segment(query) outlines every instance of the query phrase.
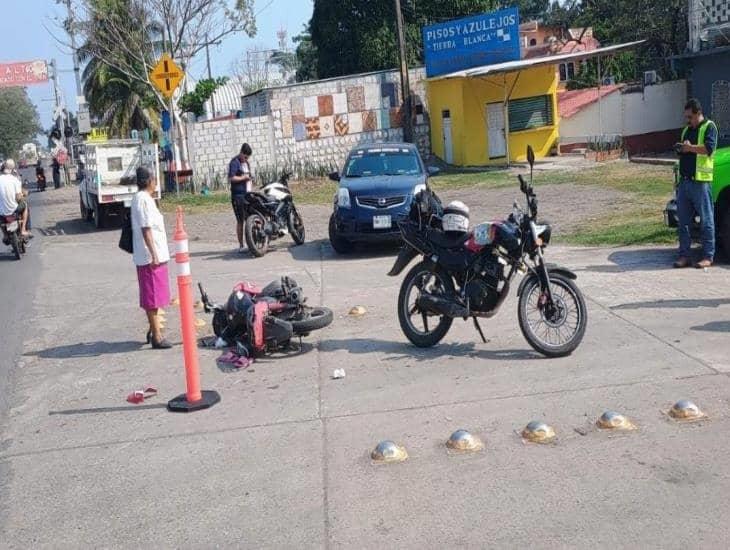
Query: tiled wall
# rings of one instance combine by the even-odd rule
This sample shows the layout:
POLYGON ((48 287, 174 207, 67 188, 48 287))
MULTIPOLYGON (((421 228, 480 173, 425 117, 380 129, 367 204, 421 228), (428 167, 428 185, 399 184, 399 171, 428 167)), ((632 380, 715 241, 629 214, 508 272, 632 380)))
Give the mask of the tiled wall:
MULTIPOLYGON (((245 118, 229 121, 196 123, 189 126, 192 165, 198 173, 207 174, 222 170, 244 140, 254 147, 254 158, 257 165, 272 168, 290 167, 307 163, 313 166, 328 166, 334 168, 341 166, 350 149, 360 143, 403 140, 403 121, 399 74, 395 70, 344 78, 327 80, 265 90, 242 98, 242 106, 245 118)), ((410 76, 415 105, 414 111, 415 139, 423 155, 430 154, 430 131, 423 69, 414 69, 410 76)))

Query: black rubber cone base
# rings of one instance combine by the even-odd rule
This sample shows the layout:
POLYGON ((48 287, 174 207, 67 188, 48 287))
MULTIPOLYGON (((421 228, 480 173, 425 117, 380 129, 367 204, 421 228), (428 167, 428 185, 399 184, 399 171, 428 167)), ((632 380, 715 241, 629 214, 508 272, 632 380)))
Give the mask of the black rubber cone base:
POLYGON ((202 396, 200 400, 195 402, 190 402, 188 401, 185 393, 169 401, 167 407, 170 412, 192 412, 209 408, 221 401, 220 395, 215 391, 203 390, 201 393, 202 396))

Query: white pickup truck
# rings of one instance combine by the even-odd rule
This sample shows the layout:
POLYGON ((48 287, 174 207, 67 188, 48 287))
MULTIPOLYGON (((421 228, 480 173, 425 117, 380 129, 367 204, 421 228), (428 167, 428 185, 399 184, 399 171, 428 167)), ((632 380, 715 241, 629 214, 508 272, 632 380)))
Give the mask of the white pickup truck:
MULTIPOLYGON (((137 140, 109 140, 97 142, 87 142, 84 146, 83 158, 85 166, 79 187, 81 217, 87 221, 94 221, 96 228, 103 228, 111 215, 123 215, 124 209, 130 207, 132 199, 137 191, 136 178, 136 169, 141 165, 147 165, 155 175, 159 174, 158 148, 156 144, 147 144, 137 140)), ((160 191, 161 186, 158 186, 157 199, 161 198, 160 191)))

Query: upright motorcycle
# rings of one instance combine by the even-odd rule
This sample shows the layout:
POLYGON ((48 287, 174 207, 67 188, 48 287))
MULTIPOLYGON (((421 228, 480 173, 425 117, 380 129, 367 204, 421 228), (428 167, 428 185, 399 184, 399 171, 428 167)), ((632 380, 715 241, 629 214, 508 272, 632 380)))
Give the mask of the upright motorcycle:
POLYGON ((22 255, 26 253, 27 239, 21 235, 20 219, 14 214, 9 216, 0 216, 0 230, 2 234, 2 243, 11 248, 16 260, 21 260, 22 255))
POLYGON ((270 241, 280 238, 289 233, 296 244, 301 246, 305 241, 305 230, 303 221, 294 204, 292 194, 288 184, 291 174, 284 173, 278 181, 264 186, 261 191, 248 193, 245 197, 244 209, 246 214, 245 233, 246 242, 249 250, 254 257, 263 257, 267 251, 270 241))
POLYGON ((509 294, 512 282, 518 271, 525 275, 517 290, 519 326, 528 343, 537 351, 548 357, 559 357, 571 354, 581 342, 587 326, 587 309, 583 295, 574 282, 578 276, 566 268, 545 262, 544 252, 550 241, 551 227, 538 222, 538 201, 532 185, 532 170, 534 166, 534 151, 528 145, 527 156, 531 171, 529 184, 519 175, 520 188, 526 199, 526 212, 515 203, 508 219, 478 224, 473 231, 451 232, 444 231, 442 221, 444 210, 438 198, 431 190, 422 191, 414 202, 408 219, 399 223, 404 245, 389 275, 397 277, 417 255, 423 259, 407 273, 402 283, 398 299, 398 318, 404 334, 417 347, 435 346, 448 332, 455 318, 471 319, 482 340, 487 342, 477 319, 494 317, 509 294))

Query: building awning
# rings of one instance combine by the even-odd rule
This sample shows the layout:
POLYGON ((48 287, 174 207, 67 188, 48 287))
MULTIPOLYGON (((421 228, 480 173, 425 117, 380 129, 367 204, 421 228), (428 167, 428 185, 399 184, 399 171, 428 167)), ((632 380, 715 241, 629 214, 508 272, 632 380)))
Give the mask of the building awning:
POLYGON ((446 79, 478 77, 502 73, 517 72, 524 69, 548 65, 553 65, 572 60, 579 59, 585 59, 618 53, 619 52, 631 49, 644 42, 644 40, 640 40, 616 45, 603 47, 589 51, 585 51, 534 58, 524 59, 477 67, 434 77, 427 80, 434 81, 446 79))

